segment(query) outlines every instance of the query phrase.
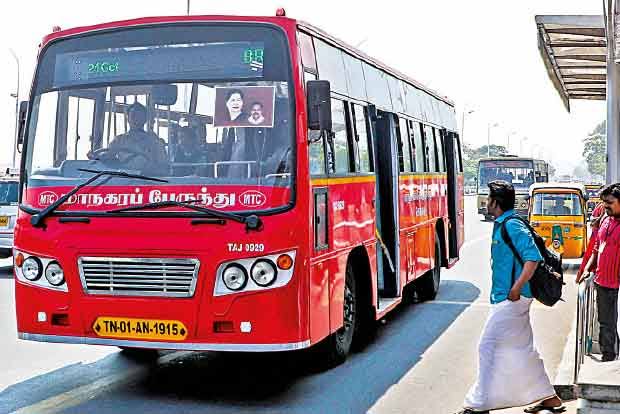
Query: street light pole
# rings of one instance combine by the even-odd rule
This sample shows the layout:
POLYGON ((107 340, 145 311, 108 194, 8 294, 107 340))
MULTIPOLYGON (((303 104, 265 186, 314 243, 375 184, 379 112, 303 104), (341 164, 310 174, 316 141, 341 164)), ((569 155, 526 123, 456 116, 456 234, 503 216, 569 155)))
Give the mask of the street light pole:
POLYGON ((192 0, 187 0, 186 14, 189 15, 190 15, 190 1, 192 0))
POLYGON ((472 110, 467 110, 464 108, 462 113, 461 132, 460 139, 461 137, 461 143, 464 143, 464 134, 465 120, 465 116, 471 114, 476 111, 472 110))
POLYGON ((15 99, 15 120, 14 143, 12 165, 13 170, 16 166, 17 149, 18 141, 18 128, 19 106, 19 101, 20 79, 20 66, 19 59, 17 55, 14 50, 10 48, 9 50, 14 59, 15 59, 17 71, 17 76, 16 91, 10 95, 15 99))
POLYGON ((490 141, 491 143, 490 136, 490 131, 492 127, 495 127, 499 125, 498 123, 494 123, 492 126, 490 122, 488 123, 487 136, 487 157, 490 157, 490 141))

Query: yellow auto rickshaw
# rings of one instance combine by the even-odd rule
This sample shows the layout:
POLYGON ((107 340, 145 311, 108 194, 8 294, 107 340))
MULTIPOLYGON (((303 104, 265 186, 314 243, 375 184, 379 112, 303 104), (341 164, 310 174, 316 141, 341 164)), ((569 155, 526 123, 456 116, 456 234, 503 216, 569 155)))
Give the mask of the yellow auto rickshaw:
POLYGON ((603 186, 599 184, 585 184, 586 194, 588 198, 587 203, 587 214, 588 220, 590 219, 593 211, 597 205, 597 204, 601 202, 600 195, 600 191, 603 186))
POLYGON ((532 226, 545 240, 548 248, 557 252, 564 258, 581 258, 587 249, 588 239, 586 222, 587 218, 586 204, 587 200, 587 194, 584 186, 579 184, 563 183, 540 183, 530 186, 530 200, 529 219, 532 226))

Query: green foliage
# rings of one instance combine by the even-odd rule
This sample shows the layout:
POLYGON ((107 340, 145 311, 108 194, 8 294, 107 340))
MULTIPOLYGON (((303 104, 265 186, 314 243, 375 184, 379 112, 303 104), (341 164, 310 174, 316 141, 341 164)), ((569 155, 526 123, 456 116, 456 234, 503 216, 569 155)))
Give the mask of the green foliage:
POLYGON ((584 144, 584 148, 582 154, 585 159, 587 166, 589 172, 594 175, 604 176, 606 172, 606 121, 603 121, 583 140, 584 144))
POLYGON ((490 145, 487 151, 487 144, 477 148, 473 148, 465 143, 463 151, 465 182, 472 184, 477 175, 478 161, 482 158, 486 158, 489 152, 491 157, 506 155, 508 152, 504 146, 500 145, 490 145))

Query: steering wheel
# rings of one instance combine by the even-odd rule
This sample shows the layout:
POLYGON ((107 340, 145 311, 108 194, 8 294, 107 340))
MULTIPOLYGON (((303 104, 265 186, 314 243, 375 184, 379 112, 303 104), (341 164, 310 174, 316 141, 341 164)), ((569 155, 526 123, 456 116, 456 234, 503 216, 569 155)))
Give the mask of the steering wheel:
POLYGON ((91 152, 88 156, 89 159, 94 160, 99 160, 105 163, 113 162, 114 163, 126 163, 132 160, 137 157, 143 157, 148 160, 147 154, 134 148, 122 146, 111 148, 101 148, 91 152), (126 157, 120 158, 120 155, 127 155, 126 157))

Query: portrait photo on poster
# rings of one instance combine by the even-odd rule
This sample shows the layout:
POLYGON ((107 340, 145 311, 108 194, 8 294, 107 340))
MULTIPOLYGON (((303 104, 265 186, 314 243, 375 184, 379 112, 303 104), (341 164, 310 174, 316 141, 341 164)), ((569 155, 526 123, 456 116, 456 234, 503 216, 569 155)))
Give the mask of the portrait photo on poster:
POLYGON ((273 128, 274 124, 274 112, 275 90, 275 86, 239 86, 235 87, 216 87, 214 123, 214 127, 254 127, 273 128))

